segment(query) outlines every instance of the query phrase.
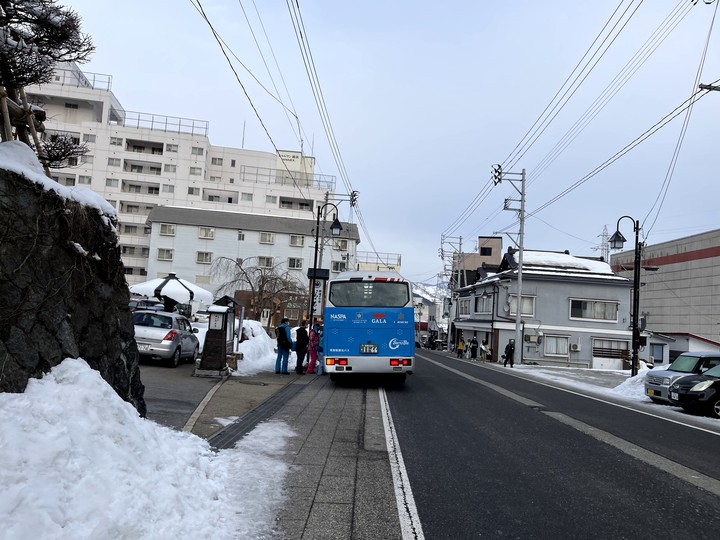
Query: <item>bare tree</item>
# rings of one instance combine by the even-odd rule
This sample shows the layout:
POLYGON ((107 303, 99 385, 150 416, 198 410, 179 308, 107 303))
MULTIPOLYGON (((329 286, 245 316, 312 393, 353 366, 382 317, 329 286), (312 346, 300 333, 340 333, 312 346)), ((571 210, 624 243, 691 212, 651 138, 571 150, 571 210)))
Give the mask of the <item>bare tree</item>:
POLYGON ((11 140, 13 126, 17 138, 30 146, 30 131, 35 139, 35 146, 39 146, 35 131, 39 112, 28 105, 23 92, 24 86, 47 83, 51 80, 56 62, 84 62, 94 50, 91 38, 80 32, 81 18, 73 10, 57 5, 56 0, 0 0, 0 99, 2 103, 2 141, 11 140))
MULTIPOLYGON (((260 267, 256 257, 238 260, 225 257, 220 257, 213 262, 211 273, 213 280, 223 282, 218 291, 222 294, 234 295, 236 291, 243 291, 249 296, 251 305, 258 319, 263 310, 267 309, 273 312, 277 309, 302 305, 307 295, 307 288, 297 277, 295 272, 290 272, 280 263, 276 264, 271 267, 260 267)), ((268 323, 268 331, 272 324, 272 316, 268 323)))

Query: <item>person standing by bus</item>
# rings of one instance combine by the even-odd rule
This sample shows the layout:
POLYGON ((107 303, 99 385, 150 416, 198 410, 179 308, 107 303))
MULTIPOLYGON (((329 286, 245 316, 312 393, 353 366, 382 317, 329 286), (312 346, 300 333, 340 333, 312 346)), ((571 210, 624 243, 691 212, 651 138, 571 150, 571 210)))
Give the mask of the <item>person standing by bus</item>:
POLYGON ((300 326, 296 332, 296 344, 295 351, 297 356, 295 370, 298 375, 304 374, 303 365, 308 349, 309 341, 309 337, 307 329, 307 321, 302 319, 300 326))
POLYGON ((457 358, 462 358, 464 353, 465 347, 465 343, 462 337, 460 337, 459 341, 456 348, 457 356, 457 358))
POLYGON ((308 350, 309 362, 307 370, 307 373, 313 373, 315 369, 316 362, 318 358, 319 340, 319 334, 320 330, 319 325, 316 321, 309 333, 309 341, 308 350))
POLYGON ((275 374, 287 374, 289 355, 293 345, 291 337, 291 331, 289 325, 289 319, 283 318, 280 325, 275 330, 277 341, 277 349, 278 349, 275 368, 275 374))

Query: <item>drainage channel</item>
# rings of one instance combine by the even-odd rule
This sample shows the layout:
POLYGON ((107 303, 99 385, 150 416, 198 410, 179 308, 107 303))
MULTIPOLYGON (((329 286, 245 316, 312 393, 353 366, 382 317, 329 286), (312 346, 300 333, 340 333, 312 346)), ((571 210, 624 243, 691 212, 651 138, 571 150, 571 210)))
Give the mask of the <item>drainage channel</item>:
POLYGON ((213 449, 217 450, 233 448, 236 442, 238 441, 255 427, 259 423, 269 418, 283 407, 286 403, 303 389, 306 385, 290 383, 252 410, 248 412, 230 424, 220 430, 208 438, 208 442, 213 449))

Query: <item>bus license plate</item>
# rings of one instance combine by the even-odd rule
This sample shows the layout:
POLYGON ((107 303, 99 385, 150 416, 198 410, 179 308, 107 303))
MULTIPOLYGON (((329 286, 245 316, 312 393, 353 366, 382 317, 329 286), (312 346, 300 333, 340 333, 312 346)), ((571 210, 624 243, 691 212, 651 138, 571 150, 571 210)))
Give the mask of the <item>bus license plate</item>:
POLYGON ((378 354, 379 350, 378 349, 378 344, 364 343, 360 345, 360 353, 363 354, 378 354))

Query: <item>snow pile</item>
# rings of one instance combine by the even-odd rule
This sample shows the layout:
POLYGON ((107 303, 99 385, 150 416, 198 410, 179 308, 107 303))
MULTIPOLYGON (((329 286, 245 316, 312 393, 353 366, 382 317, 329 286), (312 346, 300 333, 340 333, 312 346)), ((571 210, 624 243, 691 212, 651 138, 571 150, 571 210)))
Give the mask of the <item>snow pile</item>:
POLYGON ((282 484, 289 467, 282 459, 282 449, 293 433, 286 424, 273 422, 260 425, 232 449, 213 453, 206 441, 188 433, 175 431, 140 417, 131 405, 121 400, 108 384, 81 359, 66 359, 42 379, 30 381, 24 394, 0 394, 0 453, 3 457, 0 480, 4 492, 0 500, 1 538, 255 538, 270 535, 278 511, 282 503, 282 484))

